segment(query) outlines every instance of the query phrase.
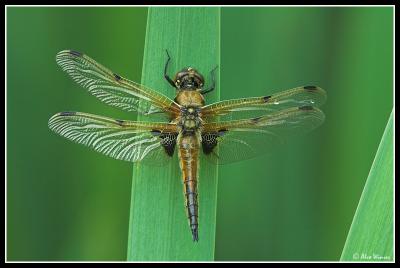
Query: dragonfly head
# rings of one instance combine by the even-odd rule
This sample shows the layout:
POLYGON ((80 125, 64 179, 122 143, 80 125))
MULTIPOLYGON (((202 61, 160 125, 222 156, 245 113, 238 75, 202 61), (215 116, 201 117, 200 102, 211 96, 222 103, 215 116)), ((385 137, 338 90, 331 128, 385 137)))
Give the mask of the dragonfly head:
POLYGON ((188 67, 183 69, 175 75, 174 82, 176 86, 178 89, 189 90, 195 90, 200 89, 203 87, 204 81, 204 77, 195 69, 191 67, 188 67))

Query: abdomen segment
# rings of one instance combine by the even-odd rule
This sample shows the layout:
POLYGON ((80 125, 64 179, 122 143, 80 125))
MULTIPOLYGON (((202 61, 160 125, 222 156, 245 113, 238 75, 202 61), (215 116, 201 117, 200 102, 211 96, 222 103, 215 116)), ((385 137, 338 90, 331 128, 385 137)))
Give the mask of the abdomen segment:
POLYGON ((178 144, 180 164, 182 175, 184 189, 185 203, 185 207, 191 230, 193 238, 193 241, 198 241, 198 203, 197 196, 198 198, 197 184, 198 180, 199 154, 200 144, 196 134, 191 135, 181 136, 178 140, 178 144))

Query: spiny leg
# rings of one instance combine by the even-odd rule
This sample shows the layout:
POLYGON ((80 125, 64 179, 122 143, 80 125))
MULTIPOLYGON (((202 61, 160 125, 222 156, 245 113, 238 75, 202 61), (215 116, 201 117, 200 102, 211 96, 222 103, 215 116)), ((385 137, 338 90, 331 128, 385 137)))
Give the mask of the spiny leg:
POLYGON ((164 72, 164 76, 166 80, 167 80, 169 84, 175 88, 176 88, 176 86, 174 82, 169 76, 167 72, 170 60, 171 60, 171 58, 169 54, 167 49, 166 48, 166 53, 168 57, 168 58, 165 65, 164 72))
POLYGON ((217 65, 213 70, 212 68, 211 75, 212 83, 210 87, 208 89, 204 90, 201 91, 201 92, 203 95, 208 93, 214 90, 215 88, 216 81, 215 76, 215 71, 218 67, 217 65))

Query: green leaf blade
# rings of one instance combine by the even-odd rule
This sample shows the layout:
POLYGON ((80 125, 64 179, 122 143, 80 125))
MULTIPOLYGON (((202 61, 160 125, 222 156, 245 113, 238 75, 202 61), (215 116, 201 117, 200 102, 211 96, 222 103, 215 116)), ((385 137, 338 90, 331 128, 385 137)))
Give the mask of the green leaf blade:
POLYGON ((367 180, 348 235, 341 257, 341 261, 393 261, 393 162, 393 111, 392 111, 367 180))
MULTIPOLYGON (((199 242, 193 242, 185 211, 182 179, 176 155, 171 162, 161 167, 152 167, 139 164, 134 165, 132 189, 127 260, 132 261, 209 261, 214 259, 217 192, 217 167, 210 164, 200 157, 199 184, 199 242)), ((220 36, 220 8, 150 8, 148 14, 146 38, 142 75, 142 83, 172 98, 175 96, 175 90, 164 80, 163 73, 164 67, 167 57, 165 50, 169 51, 171 58, 169 69, 169 74, 172 78, 176 72, 187 66, 194 67, 205 76, 206 88, 211 81, 210 72, 215 66, 220 64, 219 40, 220 36)), ((219 100, 219 73, 217 69, 217 85, 216 90, 206 96, 207 103, 219 100)), ((138 120, 150 120, 145 117, 139 115, 138 120)))

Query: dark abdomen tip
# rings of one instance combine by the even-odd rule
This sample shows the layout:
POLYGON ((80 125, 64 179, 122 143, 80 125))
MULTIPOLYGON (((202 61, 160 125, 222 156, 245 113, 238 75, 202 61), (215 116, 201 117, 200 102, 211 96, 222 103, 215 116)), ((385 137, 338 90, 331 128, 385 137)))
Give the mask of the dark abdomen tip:
POLYGON ((189 225, 191 229, 193 241, 198 241, 198 212, 197 191, 197 182, 196 180, 189 177, 184 180, 185 196, 186 201, 185 202, 187 214, 189 222, 189 225))
POLYGON ((192 237, 194 242, 198 242, 198 225, 191 225, 192 237))

